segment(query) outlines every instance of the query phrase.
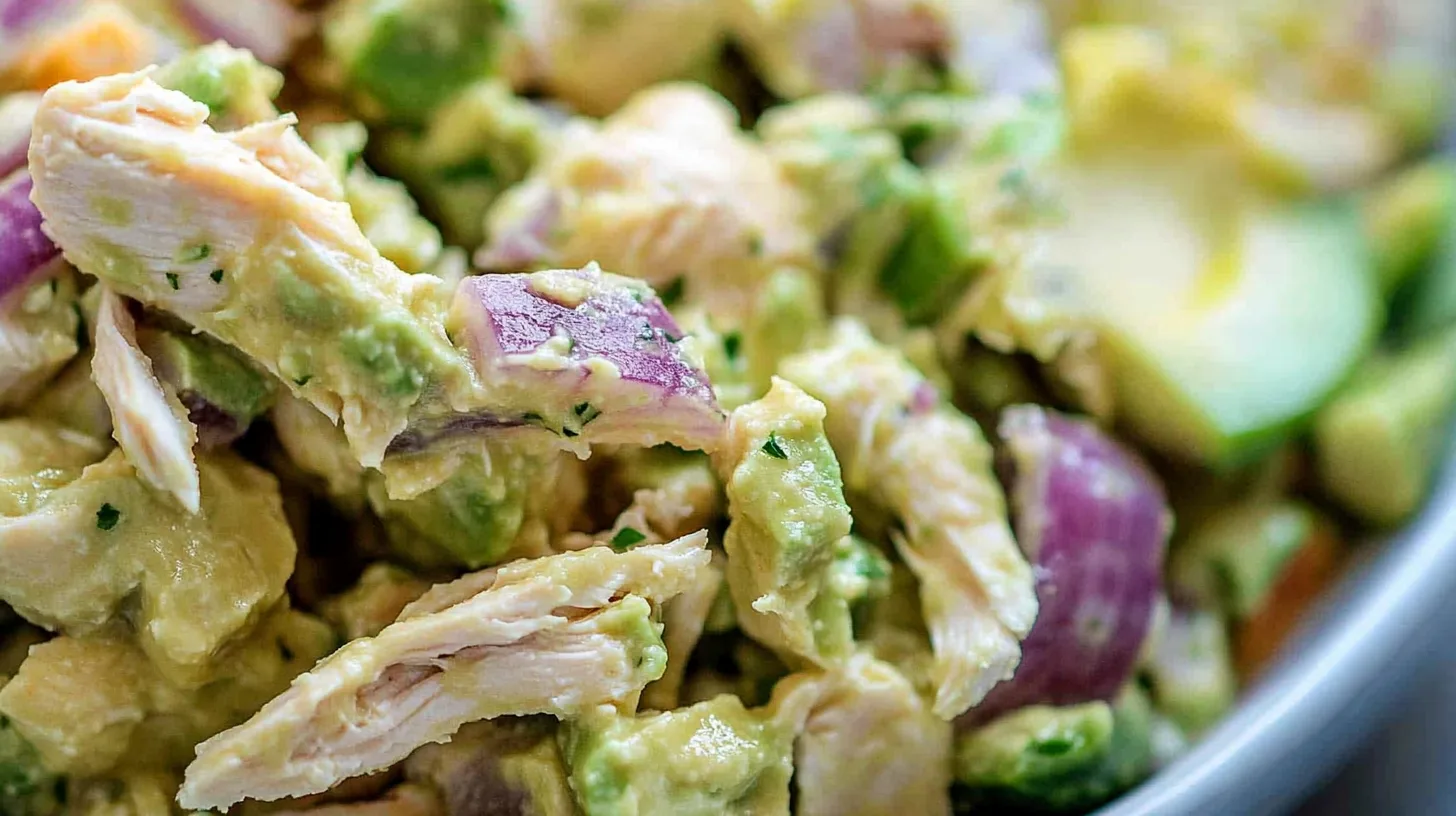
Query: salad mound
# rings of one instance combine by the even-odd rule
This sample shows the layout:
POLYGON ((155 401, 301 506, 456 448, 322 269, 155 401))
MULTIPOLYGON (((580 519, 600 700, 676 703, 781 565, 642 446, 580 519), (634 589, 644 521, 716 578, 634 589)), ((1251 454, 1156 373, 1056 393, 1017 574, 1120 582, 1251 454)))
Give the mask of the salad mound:
POLYGON ((0 813, 21 816, 204 813, 430 816, 887 815, 1090 811, 1143 781, 1213 728, 1294 632, 1363 534, 1402 523, 1422 504, 1456 398, 1456 168, 1431 150, 1447 112, 1448 3, 1356 0, 1198 3, 1068 0, 0 0, 0 585, 0 813))

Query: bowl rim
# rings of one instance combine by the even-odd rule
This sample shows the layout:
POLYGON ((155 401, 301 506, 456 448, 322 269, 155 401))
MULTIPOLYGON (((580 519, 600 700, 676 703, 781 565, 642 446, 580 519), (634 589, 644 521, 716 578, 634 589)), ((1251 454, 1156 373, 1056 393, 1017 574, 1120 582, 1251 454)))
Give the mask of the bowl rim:
POLYGON ((1437 620, 1456 588, 1456 456, 1448 456, 1423 509, 1408 525, 1391 536, 1362 568, 1355 569, 1328 596, 1280 660, 1249 690, 1236 709, 1191 749, 1134 790, 1097 811, 1095 816, 1150 816, 1168 814, 1276 813, 1296 804, 1348 758, 1413 679, 1414 670, 1440 629, 1426 625, 1437 620))

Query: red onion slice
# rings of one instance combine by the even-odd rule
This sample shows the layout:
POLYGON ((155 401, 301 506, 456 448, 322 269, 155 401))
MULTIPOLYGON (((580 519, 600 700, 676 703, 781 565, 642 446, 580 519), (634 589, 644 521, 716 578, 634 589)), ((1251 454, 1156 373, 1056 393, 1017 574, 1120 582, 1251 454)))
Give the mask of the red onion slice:
POLYGON ((299 40, 309 33, 309 18, 283 0, 178 0, 176 6, 179 17, 205 42, 221 39, 234 46, 250 50, 261 62, 275 67, 284 64, 299 40))
POLYGON ((1088 421, 1072 419, 1037 405, 1019 405, 1004 411, 999 428, 1010 473, 1009 492, 1014 527, 1020 545, 1036 571, 1040 615, 1023 645, 1023 658, 1013 679, 996 687, 972 714, 977 718, 1031 704, 1069 705, 1095 700, 1113 700, 1131 676, 1151 624, 1160 590, 1164 556, 1172 519, 1160 480, 1139 458, 1088 421))
POLYGON ((42 216, 30 200, 32 181, 28 171, 18 170, 0 182, 0 298, 27 282, 42 267, 59 254, 59 250, 41 231, 42 216))

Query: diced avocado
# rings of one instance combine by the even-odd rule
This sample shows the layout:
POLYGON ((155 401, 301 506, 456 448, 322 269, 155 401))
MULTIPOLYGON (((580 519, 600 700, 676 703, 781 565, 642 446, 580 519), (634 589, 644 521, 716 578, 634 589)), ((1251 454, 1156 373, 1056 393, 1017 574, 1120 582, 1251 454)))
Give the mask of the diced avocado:
MULTIPOLYGON (((45 769, 35 748, 18 733, 7 718, 0 717, 0 812, 12 816, 47 816, 60 813, 66 798, 66 778, 45 769)), ((5 682, 0 676, 0 686, 5 682)))
POLYGON ((743 630, 775 649, 823 666, 844 659, 853 646, 848 600, 831 579, 838 544, 850 531, 850 512, 844 496, 839 464, 824 431, 825 406, 785 380, 775 379, 767 397, 733 411, 719 469, 724 480, 733 520, 723 537, 728 560, 727 578, 743 630))
POLYGON ((1043 182, 1044 166, 1061 147, 1065 128, 1060 102, 1055 96, 1035 95, 1025 98, 946 106, 922 99, 909 101, 898 115, 905 122, 939 118, 955 121, 958 138, 939 147, 938 162, 926 170, 924 190, 912 198, 903 238, 880 272, 880 283, 910 323, 929 323, 955 305, 962 290, 987 266, 1017 266, 1026 232, 1056 222, 1062 213, 1043 182), (928 110, 923 114, 913 113, 918 108, 928 110))
POLYGON ((158 376, 175 388, 184 405, 192 408, 199 400, 222 411, 242 429, 270 407, 276 388, 275 381, 254 367, 246 358, 229 346, 206 335, 143 327, 139 332, 138 343, 153 363, 158 376))
POLYGON ((324 26, 324 43, 329 56, 340 64, 348 85, 376 115, 404 122, 421 122, 431 111, 473 81, 486 77, 497 64, 502 33, 510 21, 511 9, 506 0, 348 0, 335 6, 324 26))
POLYGON ((408 183, 452 244, 474 249, 485 241, 485 212, 502 191, 523 179, 541 154, 551 128, 546 111, 513 94, 508 84, 494 79, 471 85, 432 114, 422 132, 399 130, 384 133, 380 142, 380 165, 408 183))
POLYGON ((866 629, 876 602, 890 595, 893 565, 881 549, 855 534, 841 539, 835 547, 835 556, 830 571, 829 582, 835 589, 835 593, 849 602, 856 633, 866 629))
POLYGON ((1151 722, 1153 713, 1145 694, 1131 686, 1113 706, 1100 701, 1067 707, 1034 706, 1019 709, 961 737, 956 748, 956 782, 963 786, 961 800, 993 807, 997 805, 1052 811, 1081 811, 1095 807, 1136 783, 1152 770, 1151 722))
POLYGON ((456 472, 438 486, 411 499, 399 501, 388 498, 382 478, 371 478, 368 489, 371 505, 381 517, 396 551, 421 566, 461 565, 473 570, 497 562, 506 555, 524 522, 527 493, 542 474, 538 460, 504 446, 492 446, 488 459, 477 454, 466 457, 456 472))
POLYGON ((1448 328, 1401 351, 1372 358, 1344 391, 1318 414, 1314 430, 1316 465, 1322 487, 1346 509, 1369 523, 1395 524, 1416 510, 1425 496, 1443 445, 1447 420, 1456 401, 1456 330, 1448 328))
POLYGON ((343 593, 326 599, 320 606, 320 613, 341 632, 346 640, 375 636, 386 626, 394 621, 405 606, 420 597, 431 586, 403 569, 384 562, 378 562, 368 567, 354 586, 343 593))
POLYGON ((1450 161, 1431 161, 1416 166, 1383 183, 1364 201, 1364 217, 1382 289, 1390 293, 1415 275, 1432 257, 1456 218, 1456 168, 1450 161))
POLYGON ((346 198, 355 219, 370 242, 387 258, 402 270, 412 274, 424 271, 439 257, 443 245, 439 230, 419 213, 418 207, 403 183, 378 176, 360 160, 369 136, 365 127, 359 121, 318 125, 312 131, 309 142, 314 151, 329 164, 343 184, 346 198))
POLYGON ((257 61, 250 51, 233 48, 220 42, 189 51, 156 70, 151 78, 163 87, 179 91, 209 107, 209 123, 220 129, 229 130, 277 116, 273 101, 282 89, 283 77, 278 71, 257 61))
POLYGON ((1066 281, 1087 308, 1100 338, 1099 354, 1112 378, 1119 415, 1133 432, 1164 451, 1194 461, 1227 468, 1268 451, 1333 395, 1364 355, 1382 325, 1383 304, 1354 209, 1345 203, 1281 204, 1232 198, 1216 179, 1115 164, 1077 167, 1068 186, 1071 216, 1051 245, 1046 267, 1066 270, 1066 281))
POLYGON ((903 236, 881 271, 880 284, 910 322, 926 322, 932 320, 952 304, 956 296, 988 260, 975 244, 964 224, 964 214, 969 205, 947 184, 929 183, 924 194, 912 199, 903 236))
POLYGON ((633 717, 606 708, 563 726, 561 742, 572 789, 585 816, 672 814, 680 816, 787 813, 791 772, 793 733, 760 712, 747 710, 735 696, 725 695, 672 712, 633 717))
POLYGON ((1392 318, 1399 338, 1408 342, 1444 328, 1456 321, 1456 213, 1453 213, 1443 228, 1433 259, 1427 268, 1420 270, 1398 295, 1392 307, 1392 318))
POLYGON ((1254 500, 1239 506, 1227 507, 1193 530, 1172 557, 1170 568, 1172 582, 1179 592, 1205 604, 1217 605, 1237 618, 1246 618, 1258 610, 1280 576, 1284 567, 1322 522, 1315 510, 1302 502, 1287 500, 1254 500))
POLYGON ((805 348, 825 327, 827 321, 823 293, 814 275, 798 268, 781 268, 773 273, 763 284, 758 294, 756 304, 743 333, 740 352, 754 395, 761 395, 769 390, 771 378, 783 358, 805 348))
POLYGON ((1230 653, 1229 636, 1225 622, 1221 616, 1207 610, 1174 610, 1145 668, 1156 708, 1190 736, 1195 737, 1219 720, 1233 704, 1237 691, 1237 680, 1230 653))

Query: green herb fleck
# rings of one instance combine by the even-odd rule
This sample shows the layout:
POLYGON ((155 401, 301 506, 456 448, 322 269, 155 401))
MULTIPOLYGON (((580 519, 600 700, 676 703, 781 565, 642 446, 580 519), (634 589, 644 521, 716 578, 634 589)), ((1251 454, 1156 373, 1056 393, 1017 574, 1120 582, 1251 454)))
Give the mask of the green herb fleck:
POLYGON ((182 257, 183 262, 194 262, 203 260, 207 258, 211 255, 211 249, 210 245, 204 243, 184 253, 182 257))
POLYGON ((742 339, 740 333, 735 331, 727 333, 723 337, 723 348, 728 361, 733 362, 737 360, 740 352, 742 339))
POLYGON ((580 431, 567 427, 562 429, 562 435, 568 438, 574 438, 580 436, 580 431))
POLYGON ((591 403, 587 402, 576 405, 573 410, 576 415, 580 420, 583 427, 601 415, 601 411, 595 408, 591 403))
POLYGON ((685 288, 685 277, 680 275, 667 284, 660 294, 660 299, 664 306, 671 307, 675 305, 681 301, 683 297, 685 288))
POLYGON ((121 516, 121 512, 109 503, 104 503, 97 512, 97 527, 104 531, 111 531, 118 523, 121 516))
POLYGON ((214 270, 209 274, 214 283, 221 283, 224 276, 224 270, 220 268, 214 270))
POLYGON ((615 534, 608 544, 615 552, 624 552, 645 540, 647 536, 633 527, 624 527, 615 534))
POLYGON ((761 256, 764 250, 764 238, 760 233, 755 233, 749 237, 748 246, 748 250, 751 255, 755 257, 761 256))
POLYGON ((310 373, 294 379, 293 382, 300 387, 305 386, 314 377, 310 373))
POLYGON ((788 460, 788 455, 778 441, 775 433, 771 432, 767 440, 762 447, 762 451, 775 459, 784 460, 788 460))
POLYGON ((166 273, 165 276, 171 289, 175 291, 179 289, 179 275, 176 273, 166 273))
POLYGON ((286 643, 282 638, 276 640, 280 655, 285 662, 290 662, 294 659, 295 655, 291 648, 286 643))

